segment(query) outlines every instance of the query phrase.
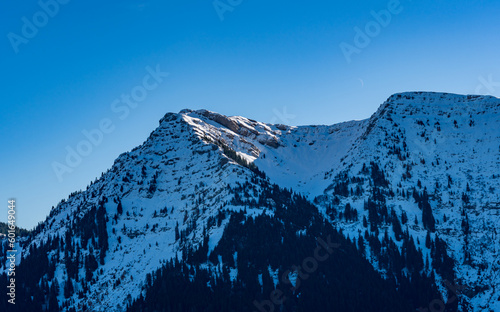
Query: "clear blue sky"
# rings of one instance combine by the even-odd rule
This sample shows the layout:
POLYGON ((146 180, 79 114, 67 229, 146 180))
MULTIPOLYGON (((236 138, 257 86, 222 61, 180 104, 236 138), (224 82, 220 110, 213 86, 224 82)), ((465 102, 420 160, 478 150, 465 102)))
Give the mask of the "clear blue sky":
POLYGON ((500 81, 498 54, 500 50, 500 5, 499 1, 429 0, 401 0, 399 7, 389 1, 294 1, 220 0, 218 13, 211 0, 195 1, 126 0, 122 1, 74 1, 49 7, 52 17, 43 12, 38 1, 2 1, 0 24, 0 58, 2 98, 0 106, 1 177, 0 181, 0 221, 7 220, 7 198, 17 198, 18 225, 30 228, 45 219, 51 208, 73 191, 81 189, 111 166, 118 155, 142 143, 165 113, 178 111, 184 108, 204 108, 229 115, 241 115, 266 122, 287 123, 294 125, 327 124, 369 117, 386 98, 397 92, 419 90, 500 95, 499 83, 481 87, 481 80, 500 81), (85 138, 81 131, 99 127, 99 122, 107 117, 115 131, 104 135, 101 142, 69 173, 63 174, 61 183, 53 169, 53 162, 64 164, 68 146, 74 149, 85 138), (134 91, 140 98, 144 78, 151 90, 127 116, 122 115, 124 104, 120 102, 112 109, 113 101, 134 91), (369 42, 355 42, 355 26, 364 31, 367 27, 373 36, 369 42), (170 74, 159 83, 148 78, 147 66, 170 74), (391 20, 379 22, 371 13, 391 9, 391 20), (342 43, 357 49, 348 62, 341 48, 342 43), (26 22, 33 23, 40 25, 34 31, 26 22), (228 3, 237 4, 226 11, 228 3))

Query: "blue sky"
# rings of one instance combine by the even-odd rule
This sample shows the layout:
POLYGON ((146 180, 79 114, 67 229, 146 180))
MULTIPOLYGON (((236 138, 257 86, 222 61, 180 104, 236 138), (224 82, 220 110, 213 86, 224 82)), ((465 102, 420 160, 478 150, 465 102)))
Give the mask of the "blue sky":
POLYGON ((317 1, 313 2, 217 0, 218 13, 212 1, 93 1, 44 1, 52 16, 44 12, 39 2, 30 0, 22 2, 8 1, 1 4, 0 39, 2 102, 0 106, 1 177, 0 188, 0 221, 7 220, 7 198, 16 197, 18 225, 30 228, 44 220, 51 207, 74 191, 81 189, 109 168, 118 155, 142 143, 158 124, 158 120, 167 112, 177 112, 184 108, 204 108, 229 115, 241 115, 266 122, 287 123, 292 125, 331 124, 347 120, 368 118, 387 97, 396 92, 420 90, 500 95, 500 70, 498 60, 500 3, 496 1, 425 1, 317 1), (85 137, 82 131, 96 129, 104 119, 114 129, 104 134, 71 172, 58 177, 53 168, 54 162, 64 164, 68 146, 75 150, 85 137), (141 99, 125 118, 115 109, 124 107, 122 102, 112 110, 111 104, 123 95, 132 94, 141 99), (357 45, 355 27, 370 34, 368 44, 357 45), (154 81, 149 72, 157 69, 169 75, 154 81), (341 48, 342 44, 356 50, 348 61, 341 48), (140 94, 145 80, 150 90, 140 94), (38 24, 30 28, 25 22, 38 24))

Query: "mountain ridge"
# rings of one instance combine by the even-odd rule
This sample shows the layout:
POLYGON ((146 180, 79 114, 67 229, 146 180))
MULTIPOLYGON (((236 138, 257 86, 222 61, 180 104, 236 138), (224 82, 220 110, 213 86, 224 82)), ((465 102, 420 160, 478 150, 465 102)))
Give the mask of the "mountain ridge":
MULTIPOLYGON (((498 272, 500 264, 495 258, 499 245, 495 235, 483 235, 484 228, 494 229, 500 215, 489 216, 499 204, 500 175, 494 176, 500 167, 500 131, 500 100, 491 97, 422 92, 392 94, 369 119, 345 122, 328 126, 298 126, 272 125, 239 116, 230 117, 205 110, 183 110, 178 113, 167 113, 144 143, 117 158, 112 167, 84 191, 75 193, 58 205, 25 243, 23 259, 35 252, 32 246, 50 244, 54 237, 66 237, 65 252, 54 249, 48 253, 48 263, 55 265, 53 274, 62 285, 71 279, 77 289, 67 298, 59 293, 58 300, 76 307, 86 305, 97 311, 108 309, 119 311, 143 294, 145 274, 161 268, 170 259, 185 259, 192 249, 207 248, 208 255, 214 251, 228 226, 231 214, 245 212, 246 217, 275 216, 278 211, 266 193, 271 184, 302 194, 317 205, 319 213, 349 239, 355 240, 366 231, 365 239, 385 241, 383 230, 395 243, 393 248, 404 251, 406 242, 416 239, 415 248, 422 251, 422 263, 426 262, 430 268, 422 268, 423 274, 450 274, 449 269, 442 271, 436 253, 441 237, 457 265, 453 270, 459 282, 479 290, 460 297, 460 306, 477 311, 498 306, 492 298, 500 294, 500 282, 493 278, 492 286, 484 281, 498 272), (94 255, 100 262, 92 273, 87 264, 94 255), (84 224, 94 216, 102 221, 87 229, 84 224), (91 286, 78 282, 80 274, 93 281, 91 286), (72 257, 76 263, 76 273, 67 269, 75 264, 61 261, 72 257), (210 220, 222 220, 215 226, 210 220), (77 292, 86 293, 82 299, 77 292)), ((394 269, 375 254, 377 244, 368 247, 366 257, 381 276, 389 276, 394 269)), ((442 279, 438 278, 437 286, 442 294, 448 295, 442 279)), ((231 274, 239 274, 235 267, 231 274)))

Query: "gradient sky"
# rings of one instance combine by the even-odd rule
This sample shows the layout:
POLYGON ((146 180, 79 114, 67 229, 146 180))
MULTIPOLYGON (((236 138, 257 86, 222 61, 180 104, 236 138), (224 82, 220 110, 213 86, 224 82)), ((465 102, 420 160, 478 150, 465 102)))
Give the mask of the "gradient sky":
MULTIPOLYGON (((51 208, 72 192, 81 189, 109 168, 117 156, 142 143, 157 126, 160 118, 167 112, 177 112, 184 108, 204 108, 228 115, 240 115, 266 122, 287 123, 292 125, 329 124, 355 119, 368 118, 392 93, 417 90, 500 95, 499 53, 500 49, 500 3, 496 1, 400 0, 400 13, 392 14, 390 22, 347 62, 340 47, 341 42, 354 45, 355 27, 374 26, 372 11, 387 10, 391 1, 281 1, 243 0, 220 18, 211 0, 197 1, 132 1, 72 1, 59 5, 58 12, 44 21, 38 1, 5 1, 1 4, 0 33, 0 59, 2 98, 0 106, 1 177, 0 181, 0 221, 7 220, 7 199, 17 198, 17 225, 29 228, 44 220, 51 208), (81 131, 99 127, 99 122, 107 117, 115 127, 71 173, 64 174, 60 183, 52 167, 53 161, 64 163, 68 146, 74 148, 85 138, 81 131), (111 108, 111 102, 141 85, 148 65, 170 74, 123 120, 111 108), (14 35, 21 36, 25 20, 31 21, 38 17, 38 32, 17 45, 17 54, 10 41, 14 35)), ((219 0, 223 4, 240 2, 236 0, 219 0)))

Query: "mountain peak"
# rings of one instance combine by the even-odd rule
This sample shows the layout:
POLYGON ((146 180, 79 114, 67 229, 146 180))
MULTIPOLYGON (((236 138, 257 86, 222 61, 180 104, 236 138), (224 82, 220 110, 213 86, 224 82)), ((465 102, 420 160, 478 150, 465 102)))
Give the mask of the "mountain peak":
POLYGON ((400 106, 405 105, 439 104, 439 106, 454 105, 459 105, 462 103, 473 104, 488 102, 498 102, 499 99, 493 96, 485 95, 465 95, 442 92, 434 92, 421 91, 417 92, 404 92, 391 95, 382 106, 387 105, 396 104, 400 106))
MULTIPOLYGON (((351 241, 362 241, 360 252, 383 277, 401 273, 400 257, 415 259, 403 270, 438 274, 440 279, 454 280, 479 290, 471 297, 460 296, 460 301, 475 307, 475 311, 484 310, 484 302, 494 311, 499 306, 490 299, 499 297, 500 282, 496 277, 500 264, 495 260, 500 247, 497 234, 500 204, 499 150, 500 99, 484 96, 428 92, 408 92, 391 95, 370 119, 340 123, 329 126, 305 126, 293 127, 269 124, 238 116, 227 116, 207 110, 184 109, 177 113, 167 113, 160 121, 160 125, 141 146, 119 156, 111 169, 81 192, 75 193, 52 210, 47 220, 37 227, 21 246, 23 254, 19 271, 31 270, 32 264, 44 258, 49 267, 34 266, 32 277, 25 284, 34 289, 51 281, 65 291, 59 297, 68 312, 71 306, 87 305, 93 311, 125 311, 134 299, 140 300, 151 284, 147 279, 159 269, 172 269, 167 263, 174 258, 191 267, 208 269, 206 276, 222 276, 229 289, 232 282, 247 278, 246 282, 257 283, 253 289, 272 284, 283 263, 280 258, 271 264, 259 258, 273 248, 290 249, 283 245, 283 226, 287 227, 287 238, 313 242, 323 224, 333 224, 351 241), (450 253, 453 264, 442 265, 445 257, 436 256, 436 248, 450 253), (247 261, 263 264, 247 273, 247 261), (268 224, 276 231, 261 235, 268 224), (255 227, 259 234, 248 235, 248 227, 255 227), (254 246, 263 246, 261 250, 252 254, 254 246), (404 246, 414 246, 410 254, 404 246)), ((0 275, 8 269, 0 263, 0 275)), ((5 249, 0 248, 0 259, 5 256, 5 249)), ((432 288, 430 284, 422 288, 422 293, 432 288)), ((215 298, 214 288, 206 293, 215 298)), ((444 288, 438 279, 434 285, 444 288)))
MULTIPOLYGON (((369 122, 372 126, 380 119, 388 119, 390 122, 394 116, 398 116, 402 118, 406 118, 410 116, 442 116, 455 117, 484 114, 488 111, 497 111, 500 107, 500 99, 492 96, 478 95, 464 95, 440 92, 421 92, 406 92, 393 94, 385 101, 371 117, 369 122)), ((367 130, 371 130, 370 126, 367 130)))

